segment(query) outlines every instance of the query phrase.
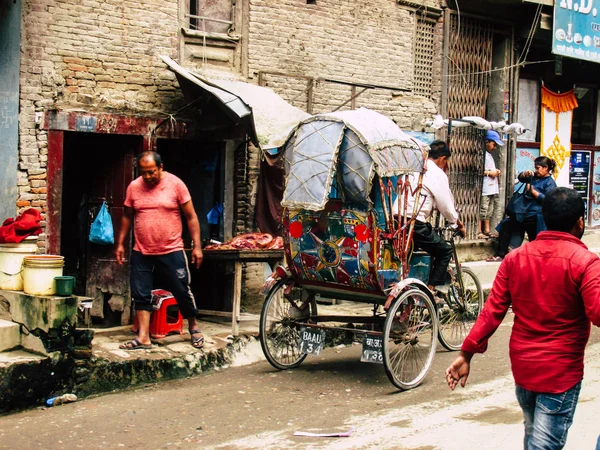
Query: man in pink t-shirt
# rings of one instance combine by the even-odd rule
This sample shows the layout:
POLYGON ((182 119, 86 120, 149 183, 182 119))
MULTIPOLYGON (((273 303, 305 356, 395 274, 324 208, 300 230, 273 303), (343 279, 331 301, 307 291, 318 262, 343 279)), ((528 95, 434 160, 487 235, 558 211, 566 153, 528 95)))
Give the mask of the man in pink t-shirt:
POLYGON ((150 317, 152 310, 152 294, 154 275, 159 275, 166 288, 172 293, 178 304, 181 313, 188 321, 192 345, 197 348, 201 348, 205 340, 196 323, 197 308, 189 284, 190 279, 188 264, 182 237, 182 212, 185 219, 194 244, 190 261, 199 269, 203 256, 200 243, 200 224, 191 199, 189 191, 183 182, 176 176, 163 170, 163 164, 160 155, 155 152, 144 152, 138 156, 138 171, 140 176, 131 182, 127 189, 125 201, 125 208, 117 241, 115 253, 118 264, 123 264, 125 252, 124 244, 133 223, 135 240, 131 258, 131 268, 130 283, 138 324, 138 337, 129 342, 121 344, 120 348, 125 350, 148 349, 152 347, 149 332, 150 317))

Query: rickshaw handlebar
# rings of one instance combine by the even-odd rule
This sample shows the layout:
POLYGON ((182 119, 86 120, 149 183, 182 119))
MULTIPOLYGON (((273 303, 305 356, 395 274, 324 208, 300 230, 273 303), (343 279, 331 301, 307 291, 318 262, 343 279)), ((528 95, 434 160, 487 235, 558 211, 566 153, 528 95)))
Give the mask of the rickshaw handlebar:
POLYGON ((436 228, 436 231, 441 235, 446 231, 452 231, 452 235, 451 233, 452 238, 455 238, 461 234, 459 228, 457 224, 448 224, 445 226, 436 228))

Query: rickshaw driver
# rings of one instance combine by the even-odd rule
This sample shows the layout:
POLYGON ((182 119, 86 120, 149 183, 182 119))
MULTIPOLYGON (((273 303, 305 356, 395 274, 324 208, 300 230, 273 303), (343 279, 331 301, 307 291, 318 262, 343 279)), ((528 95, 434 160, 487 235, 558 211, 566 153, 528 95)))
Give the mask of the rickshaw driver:
MULTIPOLYGON (((466 229, 457 212, 454 203, 454 199, 450 189, 448 178, 444 170, 451 155, 448 145, 443 140, 436 140, 430 144, 430 148, 426 170, 423 177, 421 196, 418 206, 419 210, 415 221, 413 238, 414 246, 426 252, 432 257, 432 266, 428 283, 430 290, 436 294, 436 286, 445 285, 446 274, 452 255, 452 247, 438 233, 434 232, 433 227, 428 221, 436 208, 446 220, 457 228, 462 237, 466 237, 466 229)), ((411 189, 415 189, 418 182, 417 174, 411 174, 409 178, 411 189)), ((407 202, 407 211, 412 211, 414 206, 415 198, 409 194, 407 202)), ((396 199, 393 208, 394 215, 398 215, 398 204, 396 199)))

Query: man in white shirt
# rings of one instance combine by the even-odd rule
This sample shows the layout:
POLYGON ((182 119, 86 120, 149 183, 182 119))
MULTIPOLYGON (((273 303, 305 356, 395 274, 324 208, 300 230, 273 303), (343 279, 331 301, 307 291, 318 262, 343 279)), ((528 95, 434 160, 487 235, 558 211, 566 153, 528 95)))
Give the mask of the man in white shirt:
POLYGON ((485 149, 486 147, 482 195, 480 205, 480 227, 478 239, 494 238, 498 237, 497 233, 490 231, 490 221, 493 216, 498 201, 499 193, 499 185, 498 178, 501 172, 496 168, 492 152, 505 144, 500 138, 500 136, 495 130, 487 130, 486 135, 485 149))
MULTIPOLYGON (((418 213, 415 222, 413 240, 415 247, 427 252, 432 256, 432 267, 428 283, 430 290, 435 291, 435 286, 439 286, 445 283, 447 269, 452 255, 451 247, 439 234, 434 231, 428 220, 436 208, 449 223, 457 226, 462 236, 466 237, 466 230, 455 208, 453 196, 450 190, 448 178, 444 171, 451 153, 445 141, 437 140, 431 143, 425 173, 423 177, 421 194, 418 200, 418 213)), ((407 203, 407 211, 412 212, 415 198, 409 196, 407 203)), ((411 175, 410 182, 414 190, 418 181, 416 175, 411 175)), ((394 206, 394 214, 398 213, 397 200, 394 206)))

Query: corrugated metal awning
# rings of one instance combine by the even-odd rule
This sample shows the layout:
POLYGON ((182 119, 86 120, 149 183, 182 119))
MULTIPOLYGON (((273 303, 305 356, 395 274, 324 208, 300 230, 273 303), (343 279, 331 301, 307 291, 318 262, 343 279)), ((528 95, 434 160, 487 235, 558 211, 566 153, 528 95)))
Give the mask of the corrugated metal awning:
POLYGON ((191 102, 202 96, 210 95, 234 124, 247 124, 252 142, 261 149, 277 148, 283 145, 289 131, 300 122, 311 115, 291 105, 277 94, 268 88, 240 81, 218 79, 209 79, 196 73, 191 69, 186 69, 167 56, 160 57, 175 74, 185 97, 191 102))
POLYGON ((258 140, 254 127, 254 123, 252 119, 252 108, 247 104, 238 96, 220 87, 215 85, 208 80, 201 78, 189 70, 181 66, 177 62, 166 56, 160 56, 164 63, 175 73, 176 77, 186 99, 191 102, 206 96, 207 94, 213 98, 225 114, 235 125, 240 124, 245 121, 249 121, 250 133, 250 137, 253 143, 258 146, 258 140))

